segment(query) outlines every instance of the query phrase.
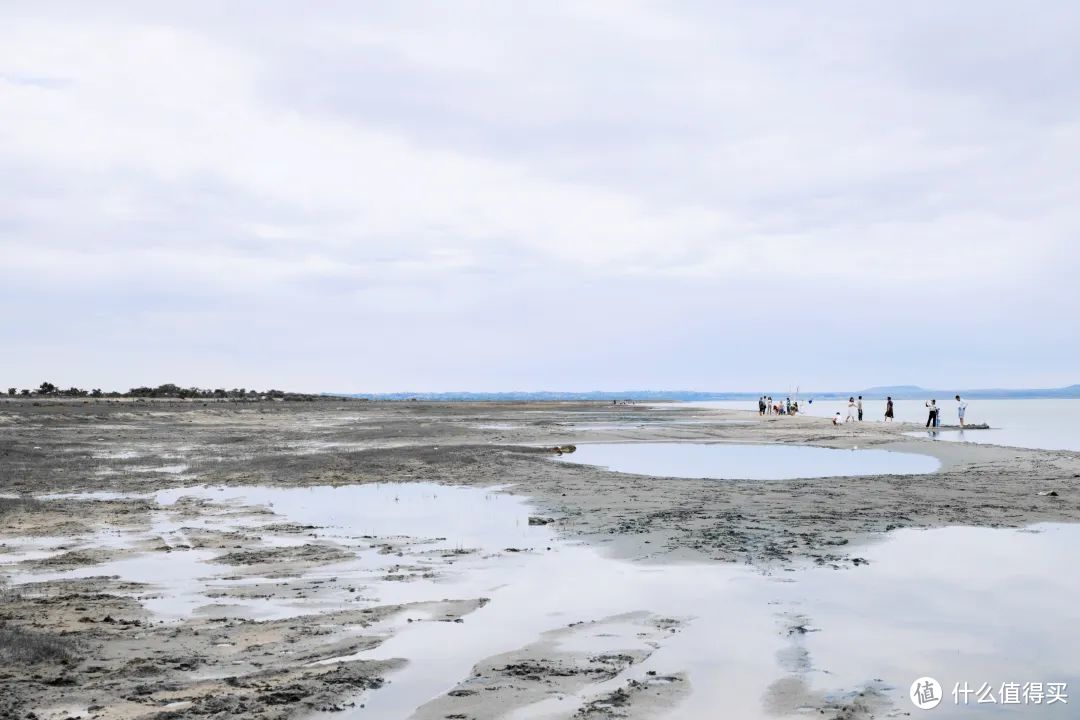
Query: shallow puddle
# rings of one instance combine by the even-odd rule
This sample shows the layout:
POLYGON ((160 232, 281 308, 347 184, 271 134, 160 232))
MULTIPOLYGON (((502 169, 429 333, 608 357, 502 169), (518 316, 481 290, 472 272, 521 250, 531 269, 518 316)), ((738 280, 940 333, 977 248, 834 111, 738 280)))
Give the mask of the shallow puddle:
POLYGON ((806 446, 790 446, 762 444, 632 443, 591 443, 578 445, 576 452, 558 457, 557 461, 601 466, 617 472, 664 477, 761 480, 896 474, 922 474, 934 472, 940 468, 940 462, 931 456, 875 449, 844 450, 806 446))
POLYGON ((892 694, 898 707, 917 713, 906 696, 912 681, 925 675, 937 679, 944 690, 944 700, 933 711, 933 717, 965 718, 1008 717, 1076 717, 1080 696, 1066 703, 1001 703, 1003 684, 1064 683, 1075 691, 1080 690, 1080 658, 1075 649, 1080 641, 1080 606, 1075 602, 1080 582, 1069 564, 1080 544, 1080 525, 1045 524, 1022 530, 953 527, 929 530, 901 529, 866 551, 870 566, 838 573, 820 569, 797 573, 789 601, 800 606, 819 632, 805 635, 805 646, 814 662, 813 684, 851 686, 872 673, 896 686, 892 694), (981 704, 972 695, 964 705, 962 688, 979 689, 984 686, 993 690, 981 704))
MULTIPOLYGON (((935 676, 946 690, 948 703, 936 709, 939 717, 967 717, 986 708, 952 704, 952 688, 965 682, 974 687, 1015 682, 1080 683, 1080 663, 1072 649, 1080 638, 1080 608, 1072 601, 1080 585, 1075 575, 1061 572, 1080 538, 1078 526, 1044 526, 1037 532, 964 528, 900 531, 864 551, 871 565, 848 570, 810 568, 767 574, 732 565, 641 566, 604 558, 591 548, 568 546, 497 568, 499 585, 490 589, 491 604, 467 616, 464 624, 416 624, 365 657, 414 659, 388 686, 366 698, 367 708, 346 713, 348 718, 408 718, 419 699, 447 692, 453 680, 465 680, 474 662, 524 646, 544 631, 641 610, 686 620, 688 624, 643 663, 585 692, 552 697, 514 712, 511 718, 566 718, 591 697, 624 686, 627 679, 647 680, 649 671, 662 675, 686 671, 693 692, 665 717, 681 720, 711 720, 719 706, 730 716, 747 720, 800 715, 794 704, 785 710, 780 689, 794 684, 818 702, 848 700, 873 687, 901 711, 913 710, 906 693, 916 677, 935 676)), ((635 642, 632 626, 623 637, 579 638, 567 648, 594 654, 635 642)), ((465 578, 454 588, 467 593, 485 585, 481 577, 465 578)), ((1037 708, 1041 717, 1071 717, 1061 705, 1037 708)))
MULTIPOLYGON (((647 422, 597 423, 566 423, 566 429, 574 432, 597 431, 621 431, 636 430, 657 427, 660 423, 655 421, 647 422)), ((716 420, 680 420, 662 421, 663 427, 680 426, 737 425, 751 425, 755 421, 747 420, 718 419, 716 420)))
MULTIPOLYGON (((71 569, 12 572, 12 584, 108 576, 152 586, 138 599, 152 614, 177 620, 197 613, 266 619, 290 617, 342 607, 357 602, 388 604, 409 602, 422 595, 416 588, 431 586, 430 599, 442 600, 441 578, 471 564, 491 562, 483 555, 518 553, 549 541, 551 532, 528 524, 528 509, 523 499, 490 490, 447 487, 430 483, 298 488, 235 487, 188 487, 136 495, 111 493, 57 494, 45 498, 104 500, 135 498, 156 500, 161 509, 152 513, 150 531, 110 531, 65 540, 66 549, 102 548, 126 551, 121 558, 71 569), (201 531, 218 534, 238 531, 254 536, 253 550, 278 549, 310 544, 342 554, 338 561, 290 566, 288 559, 227 565, 218 560, 229 551, 191 547, 201 531), (294 592, 290 598, 272 597, 233 601, 221 600, 253 584, 280 582, 283 577, 326 585, 294 592), (142 543, 169 549, 130 555, 142 543), (188 506, 192 502, 212 504, 209 512, 197 512, 188 506), (299 526, 280 531, 283 520, 299 526), (350 590, 349 586, 366 588, 361 594, 350 590), (425 573, 434 577, 420 582, 425 573)), ((0 541, 0 566, 49 557, 56 552, 43 542, 0 541)))
MULTIPOLYGON (((508 712, 512 718, 567 718, 587 701, 636 680, 686 673, 690 692, 664 716, 673 720, 713 720, 721 707, 723 716, 751 720, 802 715, 798 701, 844 700, 874 687, 901 712, 917 712, 908 699, 908 688, 916 677, 935 676, 946 694, 934 717, 1073 717, 1074 704, 995 706, 953 703, 954 687, 1040 682, 1080 687, 1080 603, 1080 577, 1069 570, 1080 540, 1080 525, 1042 525, 1025 531, 966 528, 897 531, 857 551, 870 565, 843 570, 810 566, 769 572, 728 564, 643 565, 606 558, 597 548, 557 539, 551 525, 528 525, 532 510, 524 498, 485 490, 420 483, 310 488, 184 488, 160 492, 151 536, 180 544, 200 530, 242 531, 262 536, 261 549, 314 541, 348 549, 350 559, 304 570, 302 581, 326 585, 310 596, 214 601, 212 593, 273 582, 262 574, 214 561, 224 550, 195 549, 145 553, 63 573, 11 573, 11 564, 1 567, 16 583, 53 577, 112 575, 157 586, 141 600, 151 611, 167 616, 220 613, 266 618, 399 603, 485 598, 491 601, 458 622, 441 622, 428 611, 407 609, 380 630, 395 633, 376 649, 335 659, 407 658, 410 662, 382 688, 356 699, 358 707, 327 717, 403 719, 470 676, 474 664, 533 643, 544 633, 583 622, 606 621, 602 632, 582 633, 559 640, 559 650, 589 654, 654 647, 641 639, 640 626, 620 618, 642 612, 683 622, 683 628, 658 641, 650 657, 613 678, 580 692, 553 695, 508 712), (397 566, 419 568, 406 580, 390 579, 397 566), (209 503, 209 511, 192 517, 192 502, 209 503), (283 522, 302 527, 303 533, 281 534, 283 522)), ((107 544, 130 549, 146 538, 131 533, 107 544)), ((20 542, 6 549, 24 554, 30 547, 20 542)))

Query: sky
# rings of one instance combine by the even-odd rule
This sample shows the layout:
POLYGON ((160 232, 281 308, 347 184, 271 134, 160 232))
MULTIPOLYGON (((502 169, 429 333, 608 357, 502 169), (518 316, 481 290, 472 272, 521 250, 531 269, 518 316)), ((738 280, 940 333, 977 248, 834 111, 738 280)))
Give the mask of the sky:
POLYGON ((318 2, 63 2, 5 0, 0 9, 0 386, 34 387, 42 382, 109 389, 162 384, 342 392, 671 389, 748 391, 791 386, 832 391, 898 383, 935 387, 1048 387, 1080 382, 1080 3, 971 0, 896 3, 719 1, 318 2))

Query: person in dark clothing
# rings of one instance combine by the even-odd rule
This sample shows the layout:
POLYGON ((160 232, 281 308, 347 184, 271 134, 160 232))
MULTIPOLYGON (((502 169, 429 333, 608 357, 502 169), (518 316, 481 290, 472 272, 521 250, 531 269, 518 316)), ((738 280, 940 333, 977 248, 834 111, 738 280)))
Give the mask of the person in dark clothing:
POLYGON ((885 415, 885 420, 886 422, 894 420, 894 405, 891 396, 887 397, 885 415))
POLYGON ((928 409, 928 419, 925 427, 938 426, 938 408, 936 404, 936 400, 932 400, 925 403, 925 404, 928 409))

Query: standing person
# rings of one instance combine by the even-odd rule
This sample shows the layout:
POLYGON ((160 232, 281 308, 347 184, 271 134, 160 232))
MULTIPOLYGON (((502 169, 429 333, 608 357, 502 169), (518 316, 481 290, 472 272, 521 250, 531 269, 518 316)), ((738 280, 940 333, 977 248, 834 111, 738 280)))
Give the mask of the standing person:
POLYGON ((967 406, 966 401, 962 400, 960 395, 956 395, 955 399, 957 403, 957 407, 959 422, 962 429, 965 425, 965 417, 967 406))
POLYGON ((863 421, 864 413, 862 398, 861 394, 857 400, 857 409, 858 419, 860 422, 863 421))
POLYGON ((928 417, 926 427, 937 426, 937 419, 938 409, 936 405, 936 400, 930 400, 925 403, 925 405, 928 409, 928 417))
POLYGON ((885 415, 885 420, 886 422, 894 420, 894 405, 891 396, 887 397, 885 415))
POLYGON ((785 414, 790 415, 792 414, 792 403, 790 397, 787 397, 785 403, 785 414))
POLYGON ((765 401, 764 396, 760 396, 758 402, 759 416, 765 416, 765 401))
POLYGON ((845 423, 851 421, 855 421, 856 417, 856 406, 855 399, 853 396, 849 398, 847 410, 847 415, 845 419, 845 423))

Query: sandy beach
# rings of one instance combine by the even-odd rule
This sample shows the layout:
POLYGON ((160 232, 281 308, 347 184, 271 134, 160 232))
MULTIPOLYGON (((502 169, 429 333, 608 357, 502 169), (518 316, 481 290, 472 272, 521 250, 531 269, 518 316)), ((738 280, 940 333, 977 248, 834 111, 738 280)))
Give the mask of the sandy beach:
MULTIPOLYGON (((1012 528, 1080 520, 1080 453, 928 441, 903 435, 919 426, 868 422, 835 427, 828 420, 665 405, 615 405, 603 403, 233 402, 0 401, 0 718, 251 718, 363 717, 468 718, 529 717, 662 718, 700 691, 687 667, 650 668, 648 659, 695 625, 647 603, 613 615, 526 620, 527 608, 491 598, 497 576, 527 555, 554 567, 581 551, 633 569, 717 566, 775 578, 808 567, 857 578, 868 550, 887 533, 905 528, 1012 528), (717 480, 645 476, 568 462, 558 449, 587 443, 758 444, 891 451, 931 456, 941 463, 936 473, 773 480, 717 480), (466 649, 430 674, 429 696, 396 697, 397 678, 441 651, 405 642, 418 625, 452 629, 500 612, 521 615, 522 636, 491 656, 478 639, 474 658, 466 649), (478 503, 492 514, 522 512, 510 535, 491 534, 491 546, 453 541, 453 533, 409 515, 396 533, 380 502, 391 508, 430 507, 437 518, 458 514, 467 536, 478 503), (376 509, 362 527, 330 528, 289 508, 294 489, 323 490, 376 509), (469 592, 410 599, 409 587, 483 576, 469 592), (168 583, 198 586, 198 598, 184 605, 168 583)), ((772 717, 892 718, 895 694, 871 682, 821 695, 800 678, 799 639, 815 619, 788 613, 782 623, 779 674, 746 703, 772 717)))

